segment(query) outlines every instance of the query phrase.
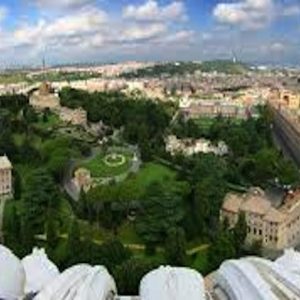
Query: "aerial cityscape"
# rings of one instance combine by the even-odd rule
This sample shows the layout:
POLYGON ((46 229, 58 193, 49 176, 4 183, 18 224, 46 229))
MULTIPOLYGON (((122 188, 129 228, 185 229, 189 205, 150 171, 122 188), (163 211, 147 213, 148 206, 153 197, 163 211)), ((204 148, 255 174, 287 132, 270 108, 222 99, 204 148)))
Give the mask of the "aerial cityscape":
POLYGON ((120 1, 74 0, 0 0, 0 300, 296 300, 300 298, 300 44, 300 4, 298 0, 128 0, 120 1))

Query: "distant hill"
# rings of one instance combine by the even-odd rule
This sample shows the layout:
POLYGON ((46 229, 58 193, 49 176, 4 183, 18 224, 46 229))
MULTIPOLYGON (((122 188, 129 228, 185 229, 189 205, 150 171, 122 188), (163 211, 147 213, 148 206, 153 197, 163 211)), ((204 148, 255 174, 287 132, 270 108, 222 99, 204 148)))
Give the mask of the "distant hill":
POLYGON ((215 60, 213 61, 206 61, 201 63, 191 62, 183 62, 158 64, 153 66, 140 69, 127 73, 122 74, 121 77, 129 79, 132 78, 155 77, 167 77, 177 75, 192 74, 197 71, 204 72, 216 72, 228 74, 241 74, 251 69, 245 64, 237 62, 237 63, 227 60, 215 60))
POLYGON ((204 72, 217 72, 229 74, 241 74, 250 70, 249 66, 245 64, 238 62, 234 63, 233 61, 227 60, 217 60, 213 61, 207 61, 202 63, 201 66, 201 71, 204 72))

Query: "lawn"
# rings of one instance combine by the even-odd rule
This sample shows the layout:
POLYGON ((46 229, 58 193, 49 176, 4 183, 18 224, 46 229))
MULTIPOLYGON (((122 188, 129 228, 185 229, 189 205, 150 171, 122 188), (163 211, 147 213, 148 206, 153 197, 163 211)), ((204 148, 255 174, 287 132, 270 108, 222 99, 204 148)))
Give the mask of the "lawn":
POLYGON ((56 126, 57 126, 61 123, 59 117, 55 114, 50 114, 45 122, 41 116, 39 116, 38 121, 35 125, 37 128, 46 129, 51 129, 56 126))
POLYGON ((117 154, 120 154, 124 156, 125 160, 124 164, 114 166, 106 164, 105 159, 108 153, 101 153, 97 154, 94 158, 88 161, 83 163, 82 166, 83 167, 89 170, 90 170, 92 177, 97 178, 113 177, 124 173, 128 171, 132 163, 133 154, 131 152, 121 151, 123 152, 118 151, 117 154))
POLYGON ((160 182, 171 182, 176 180, 176 172, 175 172, 169 168, 164 166, 160 164, 151 162, 152 163, 148 163, 144 164, 140 171, 135 175, 132 175, 128 180, 131 184, 137 188, 139 195, 142 195, 147 187, 152 183, 157 181, 160 182))

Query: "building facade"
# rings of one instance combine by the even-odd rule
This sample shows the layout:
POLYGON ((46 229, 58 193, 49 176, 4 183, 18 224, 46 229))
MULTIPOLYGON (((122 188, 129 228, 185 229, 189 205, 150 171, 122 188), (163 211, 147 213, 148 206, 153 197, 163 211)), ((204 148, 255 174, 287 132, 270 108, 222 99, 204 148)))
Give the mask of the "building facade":
POLYGON ((228 219, 229 225, 232 228, 236 223, 241 212, 245 214, 248 230, 246 242, 250 244, 256 241, 261 241, 263 247, 267 249, 280 250, 296 246, 300 243, 300 191, 293 193, 289 193, 284 199, 282 203, 279 207, 272 206, 264 191, 259 188, 251 188, 247 193, 243 194, 229 193, 225 198, 220 214, 221 220, 228 219))
POLYGON ((12 165, 7 156, 0 156, 0 198, 6 198, 12 196, 12 190, 13 192, 12 185, 12 165))

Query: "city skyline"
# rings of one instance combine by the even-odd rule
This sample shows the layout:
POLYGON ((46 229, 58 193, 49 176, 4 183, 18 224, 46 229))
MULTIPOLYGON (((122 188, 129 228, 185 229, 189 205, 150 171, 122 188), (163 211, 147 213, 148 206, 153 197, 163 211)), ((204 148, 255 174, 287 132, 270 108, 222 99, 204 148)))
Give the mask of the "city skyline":
POLYGON ((238 59, 248 62, 286 64, 298 64, 300 56, 300 44, 296 37, 300 35, 300 3, 295 0, 214 0, 210 1, 198 0, 175 1, 169 0, 125 0, 112 2, 104 0, 63 0, 59 1, 41 0, 0 0, 0 27, 1 49, 0 66, 40 64, 45 55, 49 64, 58 64, 79 62, 106 62, 130 60, 201 60, 231 58, 234 52, 238 59))

